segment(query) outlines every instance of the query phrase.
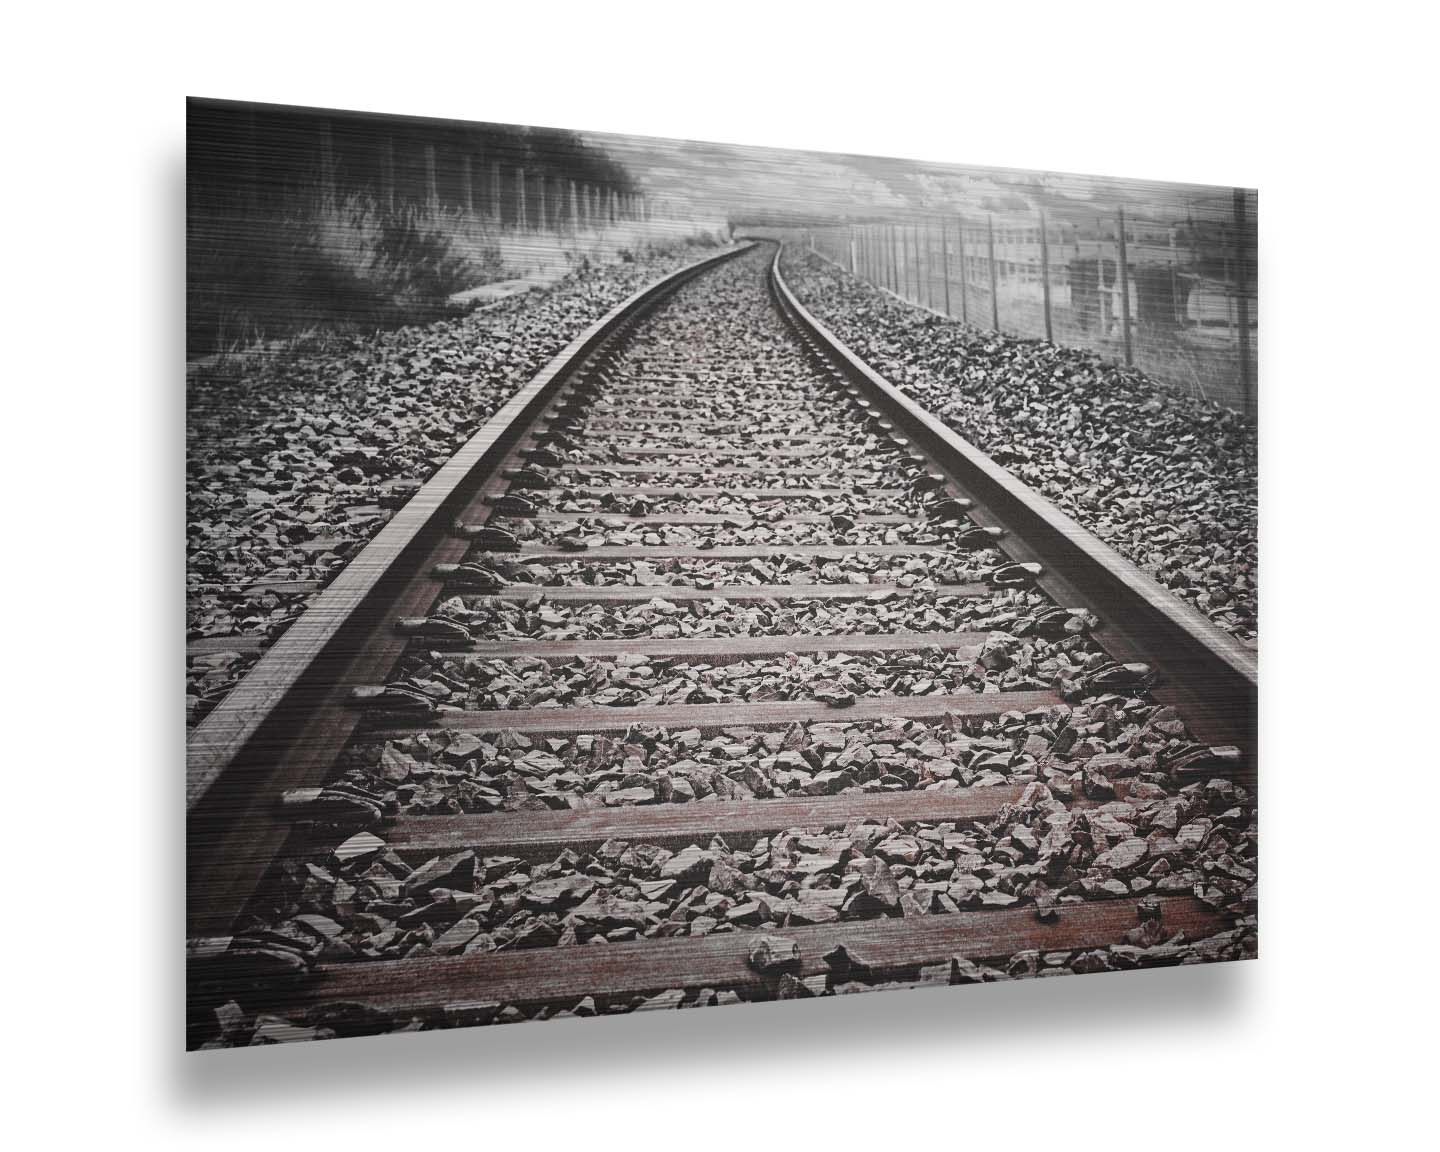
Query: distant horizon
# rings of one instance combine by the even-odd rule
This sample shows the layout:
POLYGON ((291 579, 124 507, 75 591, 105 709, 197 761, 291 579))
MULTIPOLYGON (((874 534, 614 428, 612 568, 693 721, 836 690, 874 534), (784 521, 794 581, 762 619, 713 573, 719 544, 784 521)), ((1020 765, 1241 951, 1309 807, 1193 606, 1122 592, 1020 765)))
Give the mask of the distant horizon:
MULTIPOLYGON (((851 219, 898 213, 916 217, 943 212, 988 212, 1000 216, 1045 210, 1055 221, 1088 220, 1122 205, 1137 218, 1164 222, 1231 218, 1233 186, 954 163, 582 131, 577 135, 624 167, 645 193, 731 213, 777 213, 851 219)), ((1245 188, 1247 199, 1257 190, 1245 188)))

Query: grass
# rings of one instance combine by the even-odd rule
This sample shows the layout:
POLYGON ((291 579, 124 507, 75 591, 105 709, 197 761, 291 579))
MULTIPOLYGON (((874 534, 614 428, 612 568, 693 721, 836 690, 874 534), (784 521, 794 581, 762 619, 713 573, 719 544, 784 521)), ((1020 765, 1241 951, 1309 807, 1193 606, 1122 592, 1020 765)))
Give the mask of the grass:
POLYGON ((691 220, 620 221, 584 231, 519 231, 458 209, 410 205, 389 209, 365 192, 332 199, 312 190, 263 206, 191 203, 187 243, 187 358, 238 357, 255 350, 318 339, 323 333, 360 331, 429 321, 465 310, 449 301, 455 293, 498 280, 529 277, 551 280, 578 266, 632 259, 690 242, 716 239, 691 220))

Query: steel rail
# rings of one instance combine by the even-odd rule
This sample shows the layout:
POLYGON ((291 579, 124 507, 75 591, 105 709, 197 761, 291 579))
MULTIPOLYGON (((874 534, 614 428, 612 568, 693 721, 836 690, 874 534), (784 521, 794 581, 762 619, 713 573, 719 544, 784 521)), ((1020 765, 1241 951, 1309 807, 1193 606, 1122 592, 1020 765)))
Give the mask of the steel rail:
MULTIPOLYGON (((313 859, 327 836, 284 809, 292 795, 321 792, 361 715, 353 689, 387 684, 413 634, 404 618, 425 617, 462 560, 480 553, 467 536, 492 518, 506 464, 523 460, 571 380, 606 365, 622 335, 679 285, 752 246, 702 259, 635 294, 575 340, 507 404, 393 519, 192 736, 189 778, 189 936, 200 967, 191 970, 192 1014, 224 987, 224 940, 268 871, 288 851, 313 859)), ((883 433, 909 439, 944 482, 943 495, 971 500, 966 516, 981 527, 1001 527, 1007 560, 1042 565, 1036 585, 1058 605, 1088 609, 1102 622, 1095 639, 1115 660, 1150 663, 1165 677, 1150 695, 1180 708, 1192 732, 1206 743, 1238 745, 1254 771, 1255 658, 885 380, 804 309, 781 276, 778 246, 768 272, 773 301, 822 370, 883 433)), ((591 995, 596 1001, 687 987, 766 989, 769 983, 746 964, 747 932, 713 937, 657 938, 599 948, 566 947, 318 965, 299 983, 263 984, 266 1008, 285 1012, 339 1000, 390 1010, 454 1009, 456 1023, 489 1020, 501 1003, 538 1004, 591 995)), ((539 862, 616 837, 682 846, 711 834, 768 835, 790 826, 833 827, 883 815, 903 822, 990 819, 1016 800, 1024 785, 660 806, 454 816, 403 816, 381 829, 391 849, 415 856, 454 850, 508 851, 539 862)), ((1136 920, 1132 901, 1071 903, 1045 919, 1026 907, 784 928, 802 945, 801 976, 823 978, 827 951, 837 943, 864 951, 875 975, 914 981, 923 965, 946 965, 951 957, 1000 958, 1024 948, 1075 949, 1119 944, 1136 920)), ((1056 706, 1057 693, 1016 691, 916 697, 862 696, 841 710, 816 701, 456 711, 388 724, 383 716, 366 733, 379 738, 427 729, 551 734, 619 732, 638 722, 718 731, 726 726, 783 727, 797 722, 962 717, 975 720, 1056 706)), ((898 633, 881 636, 707 638, 673 641, 477 641, 459 652, 492 659, 521 653, 546 659, 600 658, 628 649, 674 659, 728 644, 727 658, 786 649, 901 651, 930 644, 939 634, 898 633)), ((984 596, 994 587, 980 583, 923 590, 886 586, 588 587, 512 586, 490 594, 508 600, 638 603, 647 600, 984 596)), ((573 554, 527 543, 515 561, 625 560, 640 556, 915 554, 943 550, 943 544, 922 546, 599 547, 573 554)), ((1166 929, 1195 936, 1217 932, 1231 922, 1188 896, 1162 899, 1166 929)), ((733 516, 542 512, 541 518, 727 524, 733 516)), ((940 641, 950 651, 973 650, 985 635, 957 632, 940 641)), ((908 515, 860 517, 871 522, 906 522, 908 515)), ((754 438, 753 452, 774 451, 764 434, 754 438)), ((642 451, 673 451, 652 441, 642 451)))
POLYGON ((1194 735, 1207 744, 1239 747, 1249 780, 1257 777, 1257 662, 1255 653, 1188 606, 1020 480, 873 369, 802 305, 780 272, 781 249, 777 248, 771 267, 771 287, 777 304, 802 336, 849 383, 853 395, 864 396, 933 459, 975 506, 967 515, 979 525, 1005 528, 1004 550, 1015 562, 1039 562, 1045 571, 1036 584, 1058 604, 1081 606, 1092 610, 1103 622, 1095 638, 1115 660, 1147 663, 1164 674, 1149 693, 1158 701, 1177 706, 1194 735))
POLYGON ((747 243, 697 260, 631 295, 578 335, 518 392, 407 502, 192 734, 187 744, 187 935, 192 938, 224 936, 284 843, 289 829, 275 820, 270 800, 281 791, 318 783, 331 764, 321 750, 342 748, 357 719, 344 698, 354 683, 385 680, 407 642, 394 633, 393 616, 425 614, 441 589, 430 573, 435 564, 458 561, 470 547, 450 529, 566 382, 652 306, 693 277, 750 249, 747 243))

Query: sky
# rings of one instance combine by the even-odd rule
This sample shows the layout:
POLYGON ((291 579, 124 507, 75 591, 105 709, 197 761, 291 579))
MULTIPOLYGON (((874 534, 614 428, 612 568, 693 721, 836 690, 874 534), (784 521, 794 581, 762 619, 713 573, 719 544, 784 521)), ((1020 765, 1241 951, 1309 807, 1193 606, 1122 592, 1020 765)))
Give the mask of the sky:
POLYGON ((961 165, 943 165, 905 160, 584 132, 585 138, 623 162, 647 193, 726 213, 781 212, 827 217, 853 217, 962 212, 1025 215, 1044 208, 1053 219, 1092 223, 1097 215, 1112 215, 1119 204, 1137 218, 1182 222, 1187 216, 1225 218, 1233 211, 1231 188, 961 165))

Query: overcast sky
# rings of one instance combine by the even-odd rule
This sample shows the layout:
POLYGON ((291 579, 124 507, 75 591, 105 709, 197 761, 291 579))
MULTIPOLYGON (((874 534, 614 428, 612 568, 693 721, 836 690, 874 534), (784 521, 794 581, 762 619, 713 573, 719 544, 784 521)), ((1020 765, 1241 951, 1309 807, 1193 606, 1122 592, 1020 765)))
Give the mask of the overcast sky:
POLYGON ((586 139, 603 148, 625 164, 646 191, 726 212, 783 211, 845 216, 937 211, 1031 213, 1042 207, 1058 219, 1092 220, 1098 214, 1111 214, 1120 203, 1138 217, 1183 221, 1187 216, 1226 216, 1231 210, 1231 188, 945 164, 585 132, 586 139))

